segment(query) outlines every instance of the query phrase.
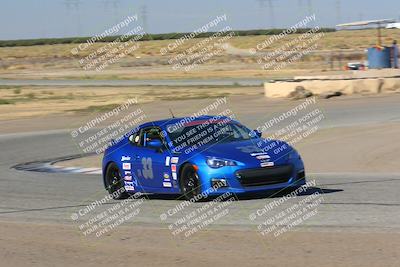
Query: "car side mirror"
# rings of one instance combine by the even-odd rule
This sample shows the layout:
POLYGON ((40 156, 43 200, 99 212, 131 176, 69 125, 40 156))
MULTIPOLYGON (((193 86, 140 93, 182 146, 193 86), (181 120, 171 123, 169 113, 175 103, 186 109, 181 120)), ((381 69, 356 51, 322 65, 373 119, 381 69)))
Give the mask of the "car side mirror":
POLYGON ((140 136, 136 133, 135 134, 131 134, 128 138, 129 142, 134 145, 137 145, 138 144, 140 140, 140 136))
POLYGON ((157 139, 154 139, 147 142, 147 144, 148 147, 155 149, 158 151, 162 151, 163 143, 162 144, 161 140, 157 139))
POLYGON ((262 136, 262 132, 259 131, 255 129, 255 131, 254 129, 252 135, 255 137, 261 138, 262 136))

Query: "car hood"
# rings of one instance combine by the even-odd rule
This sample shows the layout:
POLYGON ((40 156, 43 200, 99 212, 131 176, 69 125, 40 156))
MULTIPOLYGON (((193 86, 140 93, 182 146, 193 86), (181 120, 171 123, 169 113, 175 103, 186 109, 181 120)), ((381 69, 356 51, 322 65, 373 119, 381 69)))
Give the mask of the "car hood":
MULTIPOLYGON (((282 163, 287 162, 288 154, 292 151, 292 147, 290 147, 287 143, 280 141, 275 140, 257 139, 253 139, 249 140, 215 144, 201 147, 201 154, 206 157, 215 157, 219 158, 230 159, 241 162, 246 163, 252 163, 256 162, 258 164, 262 160, 267 159, 263 155, 269 155, 269 161, 272 161, 276 163, 282 163)), ((192 153, 197 153, 200 151, 195 151, 192 153)))

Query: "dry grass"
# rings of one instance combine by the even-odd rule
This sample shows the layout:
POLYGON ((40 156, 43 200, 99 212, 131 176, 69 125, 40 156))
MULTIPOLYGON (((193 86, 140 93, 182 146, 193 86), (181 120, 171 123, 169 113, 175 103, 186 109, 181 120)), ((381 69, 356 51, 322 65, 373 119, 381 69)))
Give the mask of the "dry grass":
MULTIPOLYGON (((50 45, 24 47, 6 47, 0 48, 0 77, 5 78, 38 79, 151 79, 200 78, 263 77, 273 78, 288 77, 295 75, 303 75, 308 73, 317 74, 327 71, 326 59, 321 57, 307 58, 303 61, 295 63, 280 71, 264 71, 256 62, 256 58, 248 56, 237 56, 225 53, 213 57, 205 64, 191 71, 173 70, 167 61, 171 57, 186 50, 201 41, 203 39, 192 39, 178 47, 175 51, 164 56, 160 56, 160 49, 167 46, 172 40, 139 42, 140 48, 113 65, 100 72, 92 71, 84 71, 79 65, 79 60, 106 44, 104 43, 95 44, 85 51, 80 52, 79 56, 73 56, 70 51, 78 45, 74 44, 50 45)), ((323 51, 351 50, 362 51, 376 43, 376 30, 343 31, 326 33, 322 39, 318 40, 318 50, 323 51)), ((234 48, 250 49, 272 36, 244 36, 231 38, 229 42, 234 48)), ((395 29, 391 30, 386 29, 382 31, 384 43, 388 45, 395 39, 400 39, 400 30, 395 29)), ((282 40, 275 42, 273 46, 265 50, 272 50, 299 36, 297 35, 290 35, 282 40)))
MULTIPOLYGON (((319 46, 323 50, 350 49, 358 50, 366 48, 376 44, 376 30, 370 29, 371 30, 342 31, 326 33, 319 46)), ((4 47, 0 48, 0 58, 5 59, 30 58, 41 58, 50 57, 62 59, 69 58, 74 58, 70 51, 78 45, 75 44, 60 44, 56 45, 50 45, 19 47, 4 47)), ((160 49, 167 46, 172 40, 161 40, 157 41, 150 41, 140 42, 140 47, 135 54, 129 56, 155 56, 160 55, 160 49)), ((272 36, 239 36, 228 40, 232 45, 238 48, 248 49, 254 47, 259 43, 272 36)), ((400 40, 400 30, 396 29, 384 29, 382 32, 384 42, 389 45, 394 40, 400 40)), ((202 38, 189 40, 175 50, 175 54, 180 53, 196 44, 196 43, 201 42, 202 38)), ((106 44, 104 43, 97 43, 78 55, 85 56, 106 44)), ((276 47, 299 36, 298 34, 293 34, 275 43, 276 47)), ((270 47, 265 50, 270 50, 274 47, 270 47)))
POLYGON ((114 107, 127 101, 127 99, 137 98, 139 103, 146 103, 156 101, 180 100, 213 98, 225 96, 240 95, 262 95, 263 91, 262 87, 245 87, 235 86, 225 87, 178 87, 156 86, 124 87, 44 87, 40 86, 34 87, 17 87, 20 92, 15 95, 15 88, 7 86, 8 87, 0 87, 0 98, 4 105, 0 105, 0 120, 18 119, 20 118, 42 116, 53 114, 84 113, 89 113, 110 110, 114 107))

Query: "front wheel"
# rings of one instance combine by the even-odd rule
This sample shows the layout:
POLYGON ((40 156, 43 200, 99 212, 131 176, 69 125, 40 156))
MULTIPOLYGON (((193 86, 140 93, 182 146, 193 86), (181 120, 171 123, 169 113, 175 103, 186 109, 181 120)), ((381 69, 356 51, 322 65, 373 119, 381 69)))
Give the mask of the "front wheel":
POLYGON ((183 196, 186 200, 190 200, 201 193, 201 185, 199 177, 195 169, 192 165, 188 164, 183 167, 181 174, 180 181, 180 188, 183 196))
POLYGON ((128 197, 129 196, 124 187, 124 182, 123 178, 121 178, 120 172, 117 165, 114 163, 110 163, 107 168, 105 177, 106 185, 106 189, 113 198, 114 199, 123 199, 128 197))

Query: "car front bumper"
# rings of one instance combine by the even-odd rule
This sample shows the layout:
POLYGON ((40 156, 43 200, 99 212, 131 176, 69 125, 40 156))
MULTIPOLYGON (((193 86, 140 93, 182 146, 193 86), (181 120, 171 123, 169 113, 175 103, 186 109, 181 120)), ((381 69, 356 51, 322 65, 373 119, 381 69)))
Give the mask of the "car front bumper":
POLYGON ((306 184, 305 170, 302 162, 297 162, 288 164, 271 167, 257 168, 246 168, 242 169, 233 167, 226 168, 224 171, 212 170, 205 171, 200 169, 199 173, 201 180, 202 188, 202 192, 206 192, 210 195, 217 195, 229 192, 237 194, 246 193, 267 191, 270 190, 276 190, 293 187, 297 187, 306 184), (210 189, 214 187, 219 189, 210 189))

